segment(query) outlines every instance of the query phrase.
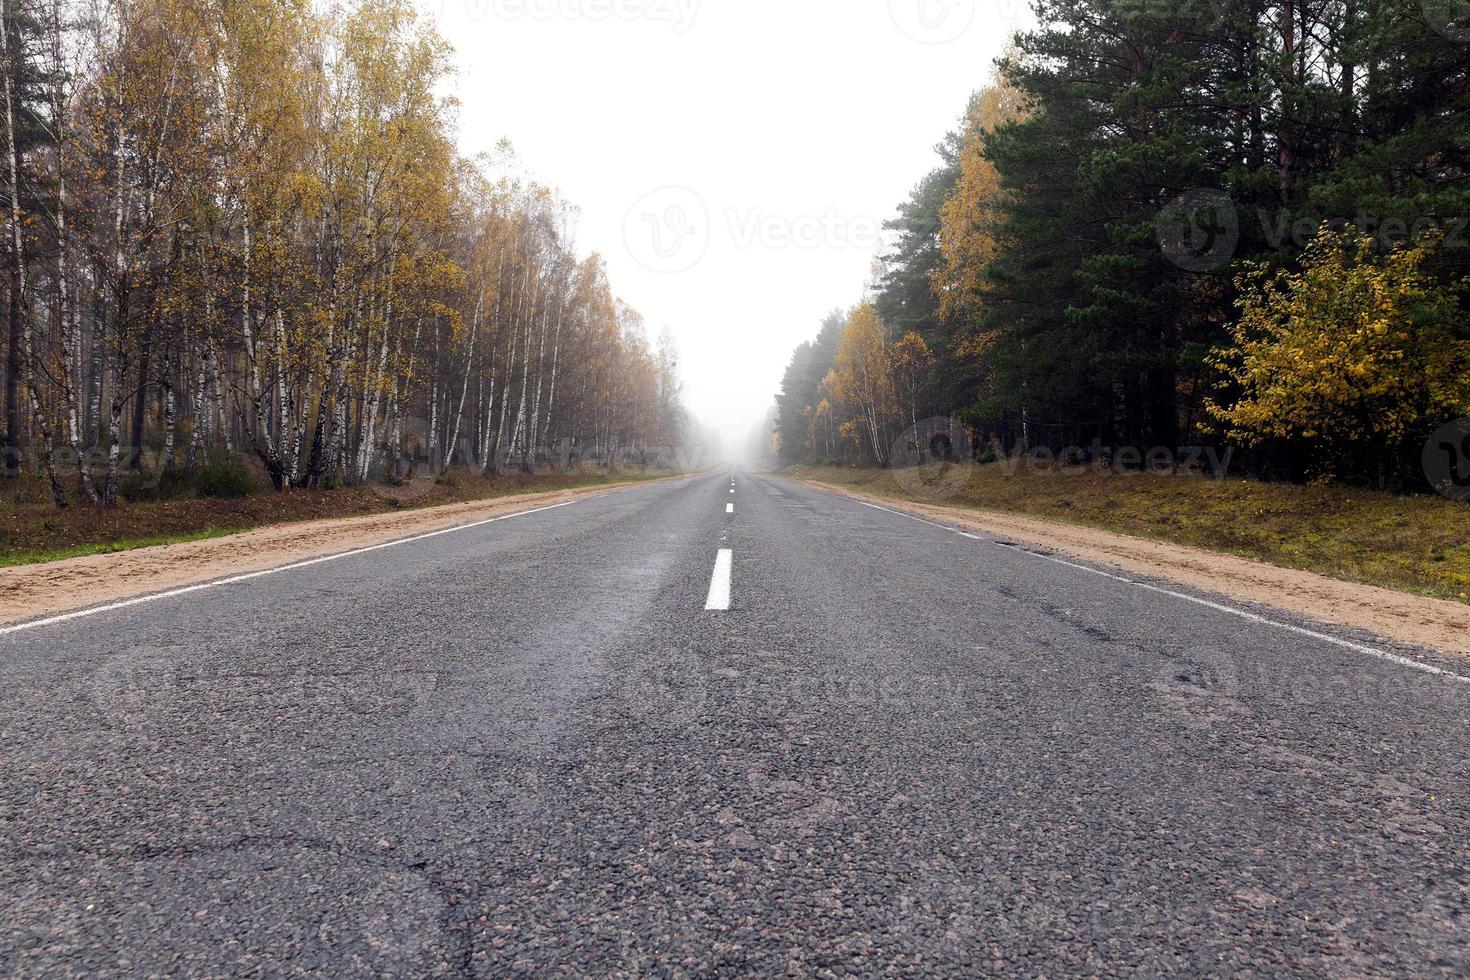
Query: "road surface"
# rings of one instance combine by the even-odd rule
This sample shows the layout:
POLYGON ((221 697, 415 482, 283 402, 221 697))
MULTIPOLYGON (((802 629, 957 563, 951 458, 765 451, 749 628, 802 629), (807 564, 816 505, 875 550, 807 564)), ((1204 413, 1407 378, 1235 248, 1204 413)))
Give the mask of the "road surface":
POLYGON ((1255 973, 1439 975, 1470 971, 1470 685, 1466 665, 1272 614, 1264 619, 828 494, 741 470, 646 486, 326 563, 0 635, 0 962, 10 974, 696 974, 1255 973))

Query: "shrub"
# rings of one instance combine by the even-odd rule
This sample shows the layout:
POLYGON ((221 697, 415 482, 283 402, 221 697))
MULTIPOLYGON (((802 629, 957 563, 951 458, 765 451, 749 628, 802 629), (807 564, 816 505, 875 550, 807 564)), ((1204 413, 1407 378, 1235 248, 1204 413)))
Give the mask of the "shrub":
MULTIPOLYGON (((1324 229, 1303 254, 1301 272, 1276 271, 1266 262, 1256 264, 1238 281, 1240 318, 1231 327, 1233 344, 1211 357, 1238 394, 1208 403, 1209 412, 1228 427, 1231 436, 1254 446, 1270 440, 1295 441, 1311 456, 1311 471, 1323 480, 1391 459, 1408 473, 1416 469, 1422 438, 1440 424, 1470 411, 1470 343, 1459 332, 1460 311, 1454 291, 1437 283, 1426 270, 1432 255, 1428 245, 1378 253, 1372 239, 1324 229)), ((1377 483, 1386 483, 1380 467, 1377 483)))
POLYGON ((161 475, 148 468, 143 468, 137 471, 124 473, 118 483, 118 495, 129 502, 155 501, 169 499, 177 499, 187 488, 186 479, 176 474, 166 473, 161 475))
POLYGON ((223 453, 212 453, 208 461, 188 475, 188 482, 197 496, 203 498, 237 499, 245 497, 256 491, 256 480, 249 467, 223 453))

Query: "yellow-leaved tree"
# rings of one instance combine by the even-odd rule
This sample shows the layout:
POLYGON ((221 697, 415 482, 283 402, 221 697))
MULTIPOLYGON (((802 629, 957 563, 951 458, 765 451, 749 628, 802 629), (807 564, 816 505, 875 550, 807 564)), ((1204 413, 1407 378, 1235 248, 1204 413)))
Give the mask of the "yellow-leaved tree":
POLYGON ((902 408, 907 412, 909 424, 917 430, 919 397, 925 381, 934 364, 934 357, 926 342, 917 332, 910 330, 893 345, 890 352, 890 360, 896 393, 903 403, 902 408))
POLYGON ((1002 75, 973 96, 967 113, 958 159, 961 174, 941 210, 940 245, 943 258, 933 272, 933 285, 943 319, 969 316, 977 310, 984 291, 984 271, 996 254, 1004 212, 1000 175, 987 154, 987 141, 998 127, 1025 117, 1022 94, 1002 75))
POLYGON ((866 302, 854 308, 850 314, 837 348, 834 370, 836 378, 834 390, 845 414, 859 421, 869 441, 873 460, 881 466, 886 462, 885 431, 894 415, 891 368, 879 315, 875 306, 866 302))
POLYGON ((1273 271, 1262 263, 1242 276, 1232 347, 1214 352, 1211 360, 1231 380, 1239 395, 1227 404, 1211 402, 1208 409, 1235 437, 1253 445, 1272 439, 1310 441, 1317 453, 1313 475, 1320 480, 1342 475, 1342 460, 1374 460, 1379 484, 1388 483, 1390 462, 1443 421, 1470 413, 1470 343, 1456 334, 1458 310, 1454 295, 1423 270, 1432 249, 1426 245, 1379 253, 1372 240, 1323 228, 1303 255, 1299 272, 1273 271))

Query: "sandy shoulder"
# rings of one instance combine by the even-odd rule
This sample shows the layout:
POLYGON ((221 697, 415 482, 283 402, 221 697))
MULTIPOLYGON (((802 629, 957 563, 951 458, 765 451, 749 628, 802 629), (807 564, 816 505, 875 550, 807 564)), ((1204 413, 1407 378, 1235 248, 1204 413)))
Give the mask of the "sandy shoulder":
POLYGON ((1458 654, 1470 654, 1470 606, 1336 579, 1240 557, 1015 514, 925 504, 869 494, 837 485, 801 480, 810 486, 980 531, 1146 577, 1164 579, 1247 603, 1264 605, 1374 633, 1382 638, 1458 654))
POLYGON ((0 569, 0 624, 13 623, 236 575, 279 567, 303 560, 350 551, 507 514, 616 491, 637 484, 625 483, 560 491, 531 493, 408 511, 269 526, 218 538, 0 569))

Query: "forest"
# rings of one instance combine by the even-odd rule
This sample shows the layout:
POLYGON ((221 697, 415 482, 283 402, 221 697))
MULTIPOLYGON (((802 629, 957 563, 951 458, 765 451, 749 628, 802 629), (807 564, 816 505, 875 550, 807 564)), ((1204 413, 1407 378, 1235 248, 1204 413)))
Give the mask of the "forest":
POLYGON ((1344 483, 1412 491, 1428 489, 1421 457, 1432 432, 1470 413, 1470 23, 1463 4, 1401 0, 1229 0, 1141 3, 1136 0, 1037 0, 1034 28, 1019 34, 939 149, 941 162, 899 207, 880 271, 855 307, 834 313, 793 355, 777 403, 773 449, 782 462, 888 465, 923 438, 925 418, 957 418, 977 457, 1043 453, 1085 459, 1167 459, 1188 445, 1234 450, 1235 467, 1272 480, 1344 483))
POLYGON ((671 445, 684 423, 676 352, 667 334, 652 344, 639 314, 616 298, 599 256, 578 257, 575 207, 523 173, 508 144, 473 159, 456 154, 450 46, 405 0, 326 6, 305 0, 4 0, 5 254, 4 470, 41 479, 55 504, 115 505, 132 487, 204 477, 226 482, 245 460, 277 489, 324 488, 455 466, 486 473, 532 469, 549 454, 591 462, 671 445))

